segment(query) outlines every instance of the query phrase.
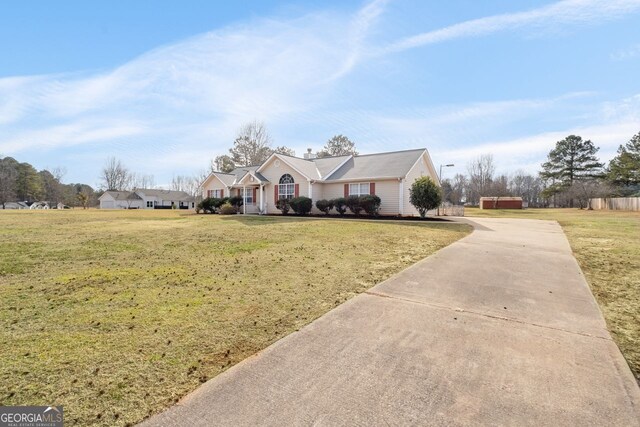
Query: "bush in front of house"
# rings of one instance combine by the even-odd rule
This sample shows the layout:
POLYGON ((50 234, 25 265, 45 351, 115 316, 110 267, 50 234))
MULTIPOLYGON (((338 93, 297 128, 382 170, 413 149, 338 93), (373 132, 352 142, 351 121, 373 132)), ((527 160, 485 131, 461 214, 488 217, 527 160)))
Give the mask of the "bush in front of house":
POLYGON ((220 206, 219 211, 220 214, 225 215, 235 214, 238 212, 237 208, 230 203, 228 202, 227 202, 220 206))
POLYGON ((359 215, 363 208, 361 204, 360 197, 361 196, 357 196, 354 195, 350 196, 346 199, 346 205, 351 212, 356 215, 359 215))
POLYGON ((327 215, 329 215, 330 211, 334 208, 333 203, 335 201, 331 200, 322 199, 317 201, 316 202, 316 208, 327 215))
POLYGON ((381 200, 379 196, 375 195, 361 195, 360 198, 360 206, 368 215, 373 216, 377 216, 381 205, 381 200))
POLYGON ((196 213, 201 213, 198 211, 201 211, 208 214, 217 213, 222 205, 228 202, 229 198, 206 198, 199 202, 196 208, 196 213))
POLYGON ((278 199, 276 203, 276 208, 280 210, 283 215, 287 215, 291 207, 288 199, 278 199))
POLYGON ((346 199, 342 197, 331 200, 331 201, 334 207, 341 217, 342 216, 346 213, 347 208, 346 199))
POLYGON ((198 203, 196 211, 199 213, 200 210, 206 214, 214 213, 215 211, 214 203, 216 199, 212 198, 206 198, 202 200, 202 201, 198 203))
POLYGON ((415 180, 410 189, 410 202, 418 211, 422 219, 425 218, 427 211, 437 208, 442 203, 442 192, 440 187, 429 177, 424 176, 415 180))
POLYGON ((239 211, 239 210, 243 205, 244 202, 242 197, 238 196, 233 196, 235 197, 230 197, 227 202, 230 204, 239 211))
POLYGON ((297 215, 301 215, 303 216, 308 214, 311 212, 313 205, 312 199, 304 196, 301 196, 293 198, 288 202, 291 208, 297 215))

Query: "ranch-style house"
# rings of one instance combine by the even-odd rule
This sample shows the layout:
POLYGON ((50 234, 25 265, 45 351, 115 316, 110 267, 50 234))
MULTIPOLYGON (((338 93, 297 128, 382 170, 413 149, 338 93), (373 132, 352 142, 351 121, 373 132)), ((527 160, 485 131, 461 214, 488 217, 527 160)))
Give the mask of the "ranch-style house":
POLYGON ((314 203, 318 200, 369 194, 379 195, 381 201, 380 214, 391 216, 420 216, 409 200, 409 190, 413 182, 421 176, 431 177, 439 186, 439 180, 434 166, 426 149, 414 149, 410 150, 372 154, 315 158, 310 149, 302 158, 273 153, 262 165, 237 168, 230 173, 214 172, 209 175, 201 186, 203 197, 211 197, 218 198, 240 196, 245 202, 240 212, 248 214, 276 214, 281 212, 276 208, 276 200, 304 196, 311 198, 314 205, 313 212, 318 213, 314 203))
POLYGON ((137 189, 133 191, 106 191, 99 197, 100 209, 169 209, 173 208, 178 209, 195 209, 195 198, 192 196, 182 191, 176 191, 156 189, 137 189))

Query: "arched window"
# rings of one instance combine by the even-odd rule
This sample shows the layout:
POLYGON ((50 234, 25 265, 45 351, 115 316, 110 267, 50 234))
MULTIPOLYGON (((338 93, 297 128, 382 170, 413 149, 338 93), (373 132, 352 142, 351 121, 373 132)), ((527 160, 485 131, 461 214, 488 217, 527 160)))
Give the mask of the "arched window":
POLYGON ((279 183, 279 187, 278 191, 279 199, 290 199, 294 197, 295 190, 295 186, 293 177, 289 174, 285 174, 280 177, 279 183))

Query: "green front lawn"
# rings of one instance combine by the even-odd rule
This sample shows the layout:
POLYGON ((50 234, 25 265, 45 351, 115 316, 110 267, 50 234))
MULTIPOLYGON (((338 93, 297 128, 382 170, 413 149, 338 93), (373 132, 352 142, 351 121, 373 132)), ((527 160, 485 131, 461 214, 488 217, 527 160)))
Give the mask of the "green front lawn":
POLYGON ((67 425, 124 425, 134 423, 166 408, 205 381, 322 315, 337 305, 470 232, 467 226, 443 223, 407 223, 301 219, 291 218, 197 215, 173 211, 90 211, 0 211, 0 400, 3 405, 64 405, 67 425))

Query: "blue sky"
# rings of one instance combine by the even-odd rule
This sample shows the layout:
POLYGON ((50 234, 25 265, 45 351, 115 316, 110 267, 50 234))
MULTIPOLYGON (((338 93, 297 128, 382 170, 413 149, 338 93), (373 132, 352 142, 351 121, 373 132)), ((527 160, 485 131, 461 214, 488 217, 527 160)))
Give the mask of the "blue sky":
POLYGON ((210 159, 227 151, 240 124, 255 119, 265 121, 276 145, 288 145, 301 155, 308 146, 319 150, 328 138, 339 133, 350 136, 362 153, 427 147, 436 163, 456 163, 447 173, 464 172, 467 161, 481 154, 493 153, 499 172, 536 171, 554 142, 573 132, 595 141, 604 160, 611 158, 618 146, 640 130, 640 0, 492 1, 386 1, 287 2, 137 1, 85 2, 22 1, 0 3, 0 155, 10 155, 39 167, 66 167, 65 181, 98 184, 98 172, 107 157, 116 156, 138 174, 153 174, 158 185, 168 183, 175 174, 191 175, 207 167, 210 159))

